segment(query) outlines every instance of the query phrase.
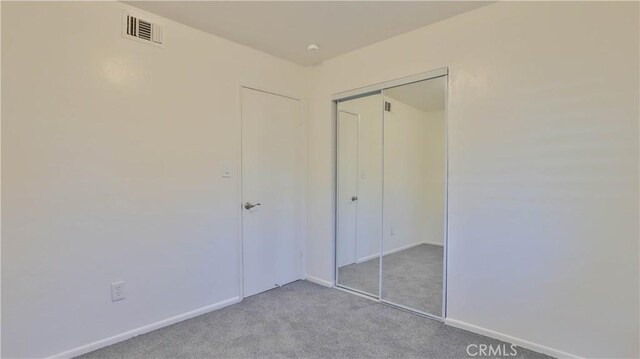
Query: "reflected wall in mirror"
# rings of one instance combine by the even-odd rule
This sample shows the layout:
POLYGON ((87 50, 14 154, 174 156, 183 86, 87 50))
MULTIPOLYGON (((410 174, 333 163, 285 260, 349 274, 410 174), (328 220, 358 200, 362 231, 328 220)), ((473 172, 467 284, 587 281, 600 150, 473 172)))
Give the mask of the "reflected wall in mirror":
POLYGON ((446 163, 445 142, 445 110, 446 76, 383 90, 385 107, 384 116, 384 225, 382 271, 382 300, 438 317, 443 317, 443 271, 445 228, 446 163))
POLYGON ((337 207, 336 253, 337 285, 377 297, 379 293, 380 260, 379 256, 382 238, 382 147, 383 141, 382 94, 376 94, 340 102, 337 109, 337 207))

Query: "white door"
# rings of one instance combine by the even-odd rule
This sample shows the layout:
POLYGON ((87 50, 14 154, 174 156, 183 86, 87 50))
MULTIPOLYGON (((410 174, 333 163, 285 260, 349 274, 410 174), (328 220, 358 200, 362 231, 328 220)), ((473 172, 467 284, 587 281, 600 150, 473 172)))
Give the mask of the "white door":
POLYGON ((305 170, 304 133, 300 101, 286 97, 242 87, 242 210, 243 262, 243 295, 247 297, 302 278, 302 242, 304 226, 304 193, 306 181, 305 170))
POLYGON ((358 129, 359 115, 344 111, 338 111, 338 126, 337 137, 338 141, 337 176, 338 185, 337 228, 338 233, 337 254, 338 267, 342 267, 356 262, 357 247, 357 198, 358 190, 357 186, 358 180, 358 129))

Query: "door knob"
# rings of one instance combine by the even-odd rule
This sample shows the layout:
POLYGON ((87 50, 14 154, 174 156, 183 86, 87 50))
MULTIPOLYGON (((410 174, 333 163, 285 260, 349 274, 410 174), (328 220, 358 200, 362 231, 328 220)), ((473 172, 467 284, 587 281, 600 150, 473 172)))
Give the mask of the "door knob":
POLYGON ((352 196, 351 198, 352 202, 359 200, 358 199, 358 197, 356 196, 352 196))
POLYGON ((262 204, 260 203, 253 204, 249 202, 245 202, 244 207, 247 211, 248 210, 254 207, 259 206, 262 204))

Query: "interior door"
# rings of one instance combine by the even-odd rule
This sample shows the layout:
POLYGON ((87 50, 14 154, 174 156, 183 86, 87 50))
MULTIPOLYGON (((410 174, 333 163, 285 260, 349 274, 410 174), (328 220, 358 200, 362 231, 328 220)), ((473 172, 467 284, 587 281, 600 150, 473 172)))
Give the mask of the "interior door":
POLYGON ((302 278, 302 246, 304 215, 304 186, 305 182, 303 138, 304 134, 303 123, 301 119, 301 105, 299 100, 247 88, 242 88, 242 197, 243 277, 243 293, 245 297, 253 295, 302 278))
POLYGON ((356 291, 377 298, 379 293, 380 254, 382 239, 382 93, 374 93, 369 95, 337 102, 337 136, 336 217, 336 284, 341 287, 356 291))
POLYGON ((338 111, 338 144, 339 148, 337 161, 338 169, 337 173, 338 177, 338 201, 341 201, 337 207, 338 212, 337 219, 338 236, 342 239, 338 242, 337 254, 338 268, 356 262, 357 248, 357 200, 358 190, 357 186, 358 180, 358 126, 359 116, 353 113, 344 111, 338 111))

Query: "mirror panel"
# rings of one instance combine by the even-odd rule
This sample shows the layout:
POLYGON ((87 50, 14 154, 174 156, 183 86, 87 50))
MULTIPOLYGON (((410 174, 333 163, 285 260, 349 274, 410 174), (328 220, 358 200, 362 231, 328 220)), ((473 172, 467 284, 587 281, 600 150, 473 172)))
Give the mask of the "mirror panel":
POLYGON ((379 293, 380 255, 382 236, 382 139, 383 122, 382 107, 383 102, 381 93, 339 102, 337 108, 337 164, 336 263, 337 285, 376 297, 379 293))
POLYGON ((446 76, 413 83, 384 90, 384 227, 382 267, 382 300, 404 307, 438 317, 443 316, 443 270, 445 231, 445 183, 446 179, 445 108, 446 76))

